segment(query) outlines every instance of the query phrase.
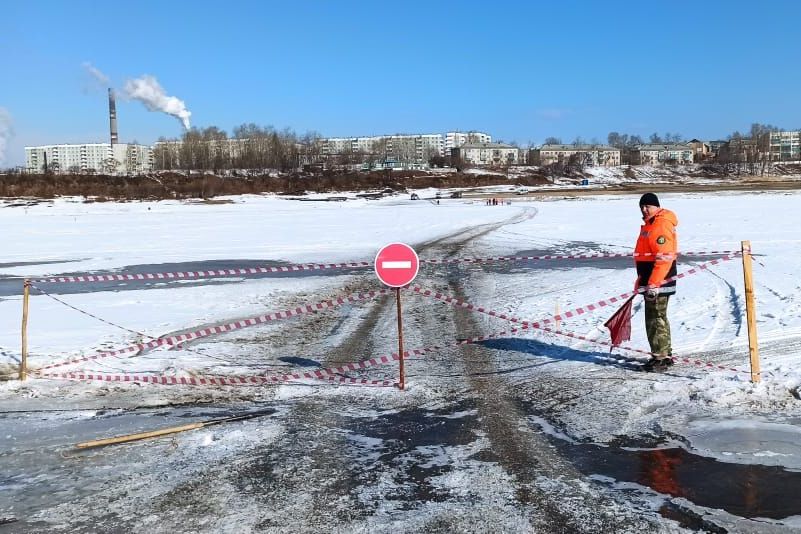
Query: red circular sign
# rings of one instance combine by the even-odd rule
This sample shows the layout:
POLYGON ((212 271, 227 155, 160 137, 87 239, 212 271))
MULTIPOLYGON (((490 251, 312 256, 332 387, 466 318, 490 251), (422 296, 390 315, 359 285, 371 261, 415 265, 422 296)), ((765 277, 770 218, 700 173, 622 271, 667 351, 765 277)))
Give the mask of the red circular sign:
POLYGON ((407 285, 416 277, 419 267, 419 260, 415 251, 408 245, 401 243, 392 243, 381 248, 376 256, 374 266, 376 273, 380 281, 391 287, 401 287, 407 285))

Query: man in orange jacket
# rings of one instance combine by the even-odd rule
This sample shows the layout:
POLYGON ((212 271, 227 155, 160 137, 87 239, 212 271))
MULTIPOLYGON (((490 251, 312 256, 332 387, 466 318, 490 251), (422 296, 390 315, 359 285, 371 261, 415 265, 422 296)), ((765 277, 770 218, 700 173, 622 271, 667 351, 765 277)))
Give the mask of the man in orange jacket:
POLYGON ((644 222, 635 246, 635 263, 638 276, 636 284, 636 288, 644 288, 646 332, 653 357, 645 366, 645 370, 662 370, 673 364, 670 328, 667 316, 668 300, 676 291, 676 280, 664 281, 677 276, 677 242, 676 227, 678 223, 677 217, 672 211, 661 208, 657 196, 653 193, 646 193, 640 198, 639 205, 644 222))

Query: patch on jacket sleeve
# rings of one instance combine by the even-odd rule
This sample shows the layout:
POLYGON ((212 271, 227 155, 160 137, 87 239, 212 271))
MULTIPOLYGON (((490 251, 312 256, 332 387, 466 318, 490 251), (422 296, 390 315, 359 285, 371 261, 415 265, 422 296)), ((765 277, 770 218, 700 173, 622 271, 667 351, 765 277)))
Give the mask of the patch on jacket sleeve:
POLYGON ((666 240, 665 236, 659 236, 656 241, 659 245, 665 244, 666 240))

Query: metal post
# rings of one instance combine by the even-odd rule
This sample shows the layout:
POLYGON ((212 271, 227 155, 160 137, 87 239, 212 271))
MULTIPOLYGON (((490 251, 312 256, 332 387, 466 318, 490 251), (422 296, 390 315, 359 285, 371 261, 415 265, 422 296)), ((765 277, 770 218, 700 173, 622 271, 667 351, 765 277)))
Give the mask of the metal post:
POLYGON ((400 287, 396 288, 397 315, 398 327, 398 344, 399 366, 399 389, 404 390, 405 383, 404 360, 403 335, 402 322, 402 311, 400 287))
POLYGON ((23 310, 21 332, 22 341, 21 354, 21 358, 19 370, 19 379, 22 381, 26 380, 27 374, 27 333, 28 313, 29 303, 30 283, 27 279, 24 281, 23 296, 23 310))
POLYGON ((751 247, 750 241, 741 241, 744 278, 749 345, 749 349, 751 369, 751 379, 754 384, 760 382, 760 368, 759 353, 755 312, 755 302, 753 285, 751 247))

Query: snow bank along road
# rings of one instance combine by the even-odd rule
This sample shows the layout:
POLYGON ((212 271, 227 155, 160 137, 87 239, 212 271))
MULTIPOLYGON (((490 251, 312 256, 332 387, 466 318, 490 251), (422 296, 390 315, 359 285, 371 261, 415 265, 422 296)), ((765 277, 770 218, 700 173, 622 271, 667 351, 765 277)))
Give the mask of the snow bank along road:
MULTIPOLYGON (((761 391, 731 372, 712 373, 699 366, 677 365, 667 374, 639 373, 638 353, 610 356, 607 347, 546 332, 510 331, 517 325, 403 291, 406 348, 441 347, 407 359, 407 391, 390 387, 334 386, 314 379, 275 387, 169 387, 150 385, 34 382, 5 387, 3 427, 15 429, 0 444, 3 471, 0 516, 17 519, 5 527, 20 531, 109 531, 137 526, 156 531, 518 531, 613 532, 696 530, 781 531, 798 527, 799 504, 780 495, 798 484, 797 405, 789 383, 768 380, 761 391), (81 453, 68 449, 76 441, 256 410, 269 410, 265 417, 158 440, 81 453), (727 457, 726 439, 739 442, 736 461, 727 457), (452 342, 477 337, 492 337, 482 342, 458 346, 452 342), (755 446, 749 430, 763 437, 755 446)), ((131 359, 84 362, 87 371, 218 375, 279 373, 287 368, 313 371, 392 352, 396 342, 394 298, 381 296, 361 302, 347 302, 332 309, 189 341, 176 351, 142 349, 131 359)), ((591 302, 631 285, 630 257, 596 260, 427 264, 414 284, 530 321, 591 302)), ((702 286, 708 294, 676 298, 674 330, 690 341, 678 343, 684 354, 727 368, 744 367, 736 261, 686 279, 687 294, 702 286)), ((535 230, 541 215, 513 210, 502 221, 480 224, 416 245, 422 258, 483 257, 489 245, 527 256, 609 250, 607 242, 558 238, 535 230)), ((234 279, 144 291, 174 294, 196 291, 209 300, 244 284, 257 291, 269 284, 283 284, 279 293, 269 293, 271 309, 293 309, 299 304, 378 289, 373 273, 352 270, 345 273, 297 278, 234 279)), ((787 335, 770 337, 762 349, 780 359, 798 352, 801 338, 789 324, 787 335)), ((587 315, 559 325, 588 339, 606 337, 594 327, 612 312, 587 315)), ((395 364, 340 373, 372 382, 395 381, 395 364)), ((235 307, 204 326, 227 324, 249 315, 243 307, 235 307)), ((787 294, 764 276, 765 290, 787 294)), ((710 258, 689 257, 685 269, 710 258)))

